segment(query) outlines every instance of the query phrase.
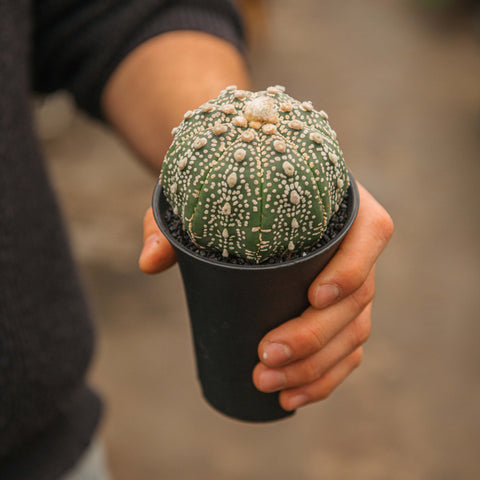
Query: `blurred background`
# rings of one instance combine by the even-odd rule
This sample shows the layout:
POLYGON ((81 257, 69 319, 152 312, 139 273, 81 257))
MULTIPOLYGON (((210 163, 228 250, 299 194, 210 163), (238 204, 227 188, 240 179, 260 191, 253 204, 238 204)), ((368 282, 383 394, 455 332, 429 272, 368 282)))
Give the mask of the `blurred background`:
POLYGON ((479 223, 480 107, 480 11, 478 2, 383 0, 280 0, 265 2, 252 0, 240 2, 247 20, 250 43, 249 57, 255 90, 282 83, 293 97, 312 101, 317 109, 326 109, 338 134, 347 162, 355 177, 366 186, 389 211, 397 224, 394 238, 378 264, 374 326, 362 367, 325 402, 301 409, 292 419, 268 425, 241 424, 216 413, 203 401, 196 378, 188 320, 178 267, 154 278, 141 274, 136 266, 142 238, 141 222, 156 180, 109 130, 74 110, 68 98, 60 94, 37 103, 38 128, 51 173, 70 229, 73 246, 97 321, 98 344, 90 379, 106 399, 106 414, 102 429, 114 480, 242 479, 359 480, 443 480, 480 478, 480 306, 479 223))

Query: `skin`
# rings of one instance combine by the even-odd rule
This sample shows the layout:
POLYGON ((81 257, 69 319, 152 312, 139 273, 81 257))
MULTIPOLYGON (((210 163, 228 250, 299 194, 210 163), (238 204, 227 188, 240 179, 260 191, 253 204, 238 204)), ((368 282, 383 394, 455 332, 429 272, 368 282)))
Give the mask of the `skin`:
MULTIPOLYGON (((333 259, 314 281, 307 292, 311 306, 300 315, 268 333, 261 341, 258 348, 259 362, 253 372, 253 382, 258 389, 265 392, 280 391, 280 402, 283 409, 290 410, 327 398, 360 364, 363 356, 363 346, 370 334, 372 305, 375 287, 374 278, 375 262, 393 234, 393 224, 388 212, 359 184, 360 206, 357 218, 333 259)), ((171 141, 171 129, 179 124, 186 110, 194 108, 217 95, 226 85, 235 84, 240 88, 248 89, 248 77, 243 60, 234 47, 220 39, 201 32, 180 31, 165 34, 148 41, 136 49, 123 61, 110 78, 103 95, 103 105, 106 116, 143 160, 158 172, 164 155, 171 141)), ((143 249, 139 261, 140 270, 150 274, 159 273, 176 263, 172 247, 156 226, 150 207, 144 217, 143 249)))

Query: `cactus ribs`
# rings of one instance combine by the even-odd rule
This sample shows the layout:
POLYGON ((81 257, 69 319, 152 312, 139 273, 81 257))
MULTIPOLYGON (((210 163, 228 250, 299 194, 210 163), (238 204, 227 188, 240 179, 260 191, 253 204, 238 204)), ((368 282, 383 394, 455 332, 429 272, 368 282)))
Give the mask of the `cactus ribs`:
POLYGON ((277 257, 291 257, 296 251, 301 254, 318 243, 327 230, 331 218, 339 209, 349 185, 348 173, 335 131, 331 128, 326 112, 315 110, 311 102, 299 102, 285 93, 285 88, 277 85, 260 92, 250 92, 230 86, 223 90, 218 97, 185 114, 182 123, 172 131, 174 139, 163 164, 161 179, 165 195, 175 214, 181 218, 183 228, 189 236, 192 243, 201 249, 220 253, 224 257, 240 257, 251 263, 262 263, 277 257))

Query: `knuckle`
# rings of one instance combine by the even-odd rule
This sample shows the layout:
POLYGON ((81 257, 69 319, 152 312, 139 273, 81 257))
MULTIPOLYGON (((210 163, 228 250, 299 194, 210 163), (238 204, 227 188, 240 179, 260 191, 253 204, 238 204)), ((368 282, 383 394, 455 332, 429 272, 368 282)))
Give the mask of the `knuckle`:
POLYGON ((394 232, 394 223, 392 218, 384 209, 384 214, 383 227, 384 235, 387 240, 388 241, 392 236, 394 232))
POLYGON ((303 385, 312 383, 320 377, 320 365, 311 358, 302 361, 301 364, 294 367, 289 371, 287 372, 288 384, 292 386, 299 385, 303 385))
POLYGON ((338 279, 337 283, 340 288, 343 296, 347 296, 351 293, 356 291, 365 281, 365 273, 361 270, 352 261, 352 265, 345 266, 341 276, 342 277, 338 279))
POLYGON ((352 346, 357 347, 362 345, 369 339, 371 331, 371 324, 370 315, 361 315, 353 321, 352 329, 353 327, 352 336, 352 346))
POLYGON ((299 337, 300 342, 299 342, 305 352, 312 353, 321 349, 325 345, 327 340, 326 335, 322 328, 321 324, 318 323, 314 325, 307 323, 299 334, 300 338, 299 337))
POLYGON ((356 291, 352 293, 352 297, 356 304, 363 310, 366 306, 372 302, 375 294, 375 284, 373 275, 370 275, 360 287, 356 291))
POLYGON ((334 389, 334 386, 329 382, 325 382, 325 383, 317 392, 315 396, 317 400, 322 401, 328 399, 332 393, 334 389))
POLYGON ((372 216, 373 230, 385 245, 389 241, 393 234, 394 230, 394 224, 392 218, 388 213, 383 207, 379 206, 379 209, 376 215, 372 216))
POLYGON ((364 353, 362 348, 358 348, 358 349, 354 351, 351 355, 351 361, 354 368, 358 368, 362 362, 364 353))

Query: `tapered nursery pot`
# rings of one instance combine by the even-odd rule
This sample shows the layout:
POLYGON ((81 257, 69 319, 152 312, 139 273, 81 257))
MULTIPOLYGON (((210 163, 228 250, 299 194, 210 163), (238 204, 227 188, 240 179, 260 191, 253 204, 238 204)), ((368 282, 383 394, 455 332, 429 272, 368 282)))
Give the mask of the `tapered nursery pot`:
POLYGON ((259 360, 257 350, 259 342, 267 332, 301 313, 308 305, 307 291, 311 283, 332 257, 355 219, 359 204, 359 195, 354 179, 350 176, 348 215, 344 226, 334 239, 324 246, 303 257, 275 264, 239 265, 222 262, 206 258, 192 251, 175 239, 170 232, 165 220, 165 214, 169 206, 163 194, 161 184, 156 185, 153 197, 153 212, 159 227, 175 249, 183 280, 189 311, 197 365, 197 371, 204 397, 215 409, 235 419, 253 422, 264 422, 276 420, 293 415, 280 407, 277 393, 263 393, 257 390, 252 381, 252 372, 259 360))

